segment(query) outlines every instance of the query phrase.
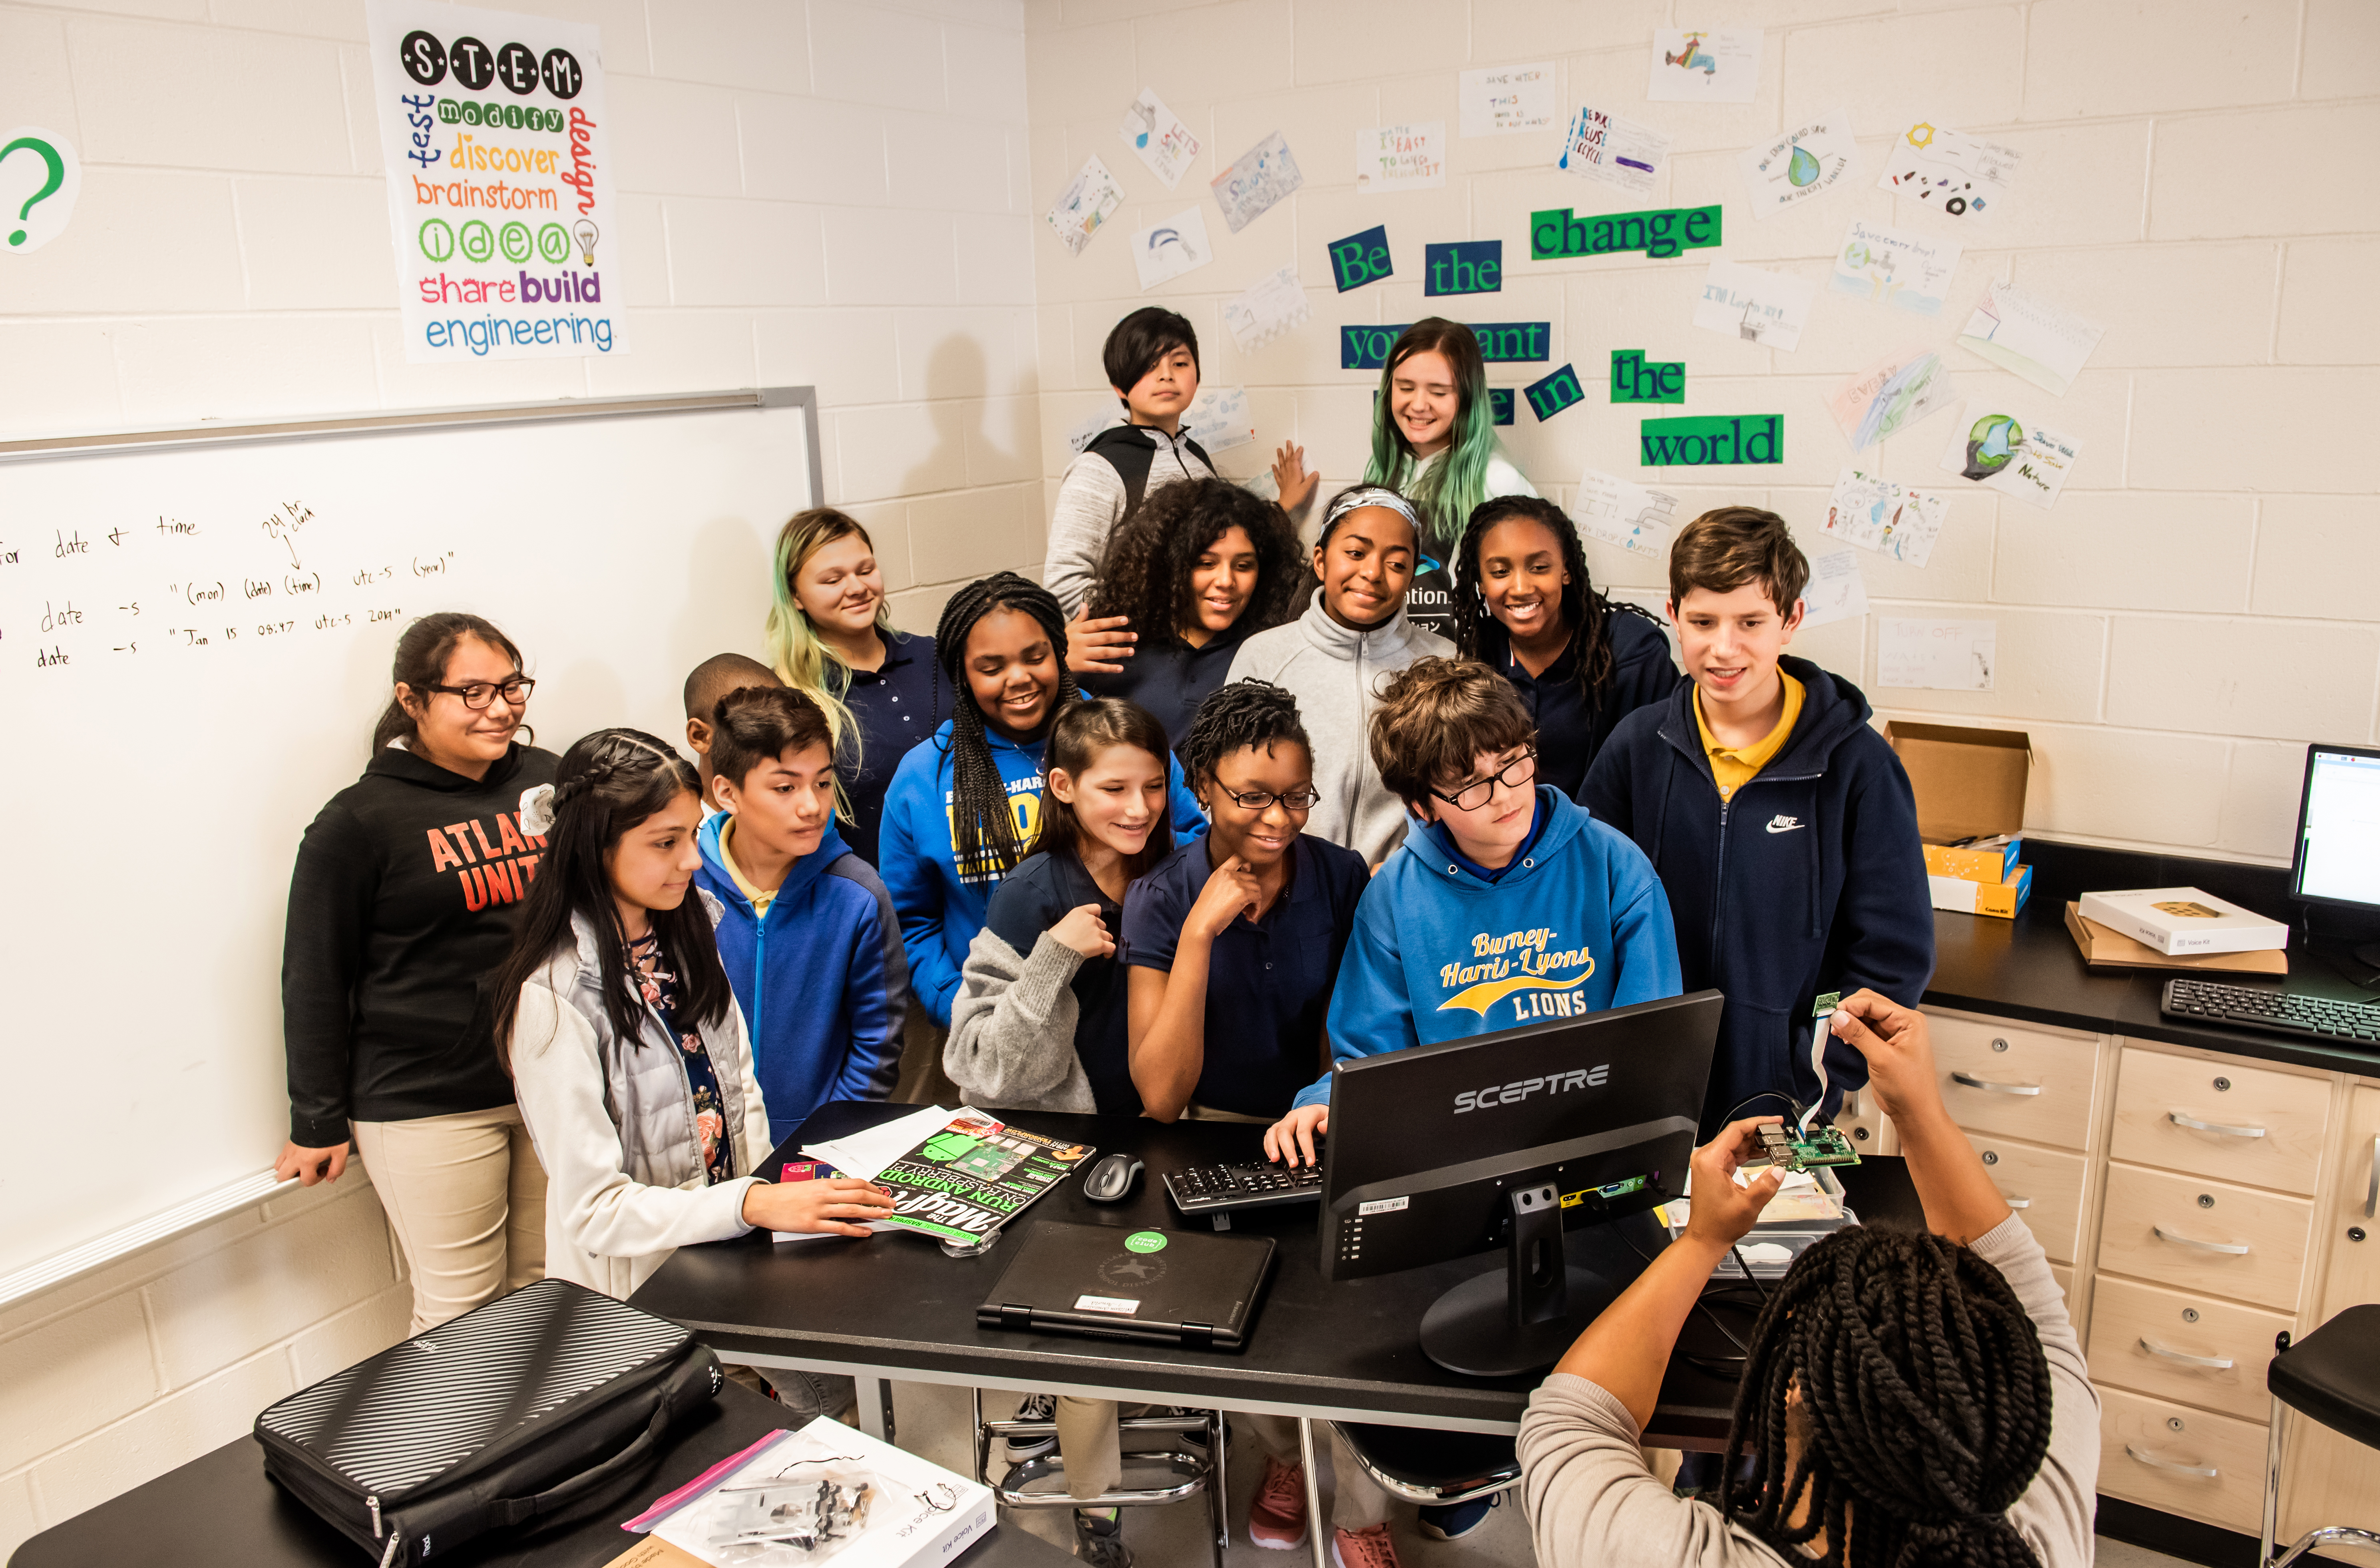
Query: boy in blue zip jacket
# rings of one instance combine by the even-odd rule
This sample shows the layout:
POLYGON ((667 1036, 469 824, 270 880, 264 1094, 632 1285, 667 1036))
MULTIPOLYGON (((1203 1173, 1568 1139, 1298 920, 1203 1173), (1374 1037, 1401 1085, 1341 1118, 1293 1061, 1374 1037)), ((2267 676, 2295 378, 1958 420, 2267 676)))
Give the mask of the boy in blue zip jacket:
POLYGON ((832 1100, 886 1100, 896 1083, 908 992, 907 963, 888 893, 873 869, 848 850, 834 827, 836 787, 829 728, 822 710, 800 691, 773 685, 738 688, 720 699, 709 716, 713 786, 724 809, 699 828, 698 884, 718 902, 717 946, 746 1022, 772 1137, 781 1142, 818 1107, 832 1100))
MULTIPOLYGON (((1486 663, 1428 656, 1389 677, 1370 723, 1369 749, 1381 776, 1417 820, 1360 899, 1325 1025, 1334 1063, 1500 1030, 1541 1019, 1574 1016, 1681 994, 1681 974, 1668 897, 1638 848, 1549 786, 1536 783, 1536 727, 1513 687, 1486 663)), ((1297 1093, 1294 1109, 1265 1135, 1269 1157, 1311 1163, 1314 1136, 1328 1133, 1329 1074, 1297 1093)))
POLYGON ((1934 969, 1933 915, 1911 785, 1890 746, 1868 724, 1872 709, 1853 684, 1783 651, 1801 622, 1809 565, 1779 517, 1759 508, 1724 507, 1701 515, 1678 534, 1670 559, 1670 616, 1677 627, 1687 676, 1669 699, 1624 718, 1592 766, 1577 797, 1597 819, 1634 839, 1658 872, 1675 916, 1686 986, 1719 989, 1726 998, 1717 1057, 1701 1124, 1706 1140, 1761 1096, 1787 1097, 1827 1119, 1867 1076, 1864 1058, 1819 1027, 1813 1005, 1820 994, 1870 989, 1905 1006, 1916 1006, 1934 969))

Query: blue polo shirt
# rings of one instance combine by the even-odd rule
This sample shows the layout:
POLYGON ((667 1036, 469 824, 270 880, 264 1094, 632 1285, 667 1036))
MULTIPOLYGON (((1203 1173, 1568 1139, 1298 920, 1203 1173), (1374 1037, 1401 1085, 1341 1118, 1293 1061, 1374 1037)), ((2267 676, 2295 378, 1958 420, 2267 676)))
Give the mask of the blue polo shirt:
POLYGON ((854 670, 844 699, 857 726, 861 746, 859 769, 842 767, 838 772, 854 820, 838 827, 849 849, 871 865, 879 864, 879 836, 886 792, 902 759, 917 744, 932 735, 942 718, 935 710, 935 642, 929 635, 880 632, 886 656, 880 671, 854 670))
MULTIPOLYGON (((1331 842, 1301 833, 1293 845, 1291 882, 1259 923, 1238 918, 1211 945, 1205 1016, 1203 1069, 1192 1098, 1201 1106, 1272 1118, 1287 1112, 1293 1096, 1314 1078, 1334 982, 1369 875, 1362 857, 1331 842)), ((1204 839, 1185 844, 1127 890, 1118 957, 1123 964, 1171 973, 1184 922, 1214 870, 1204 839)))

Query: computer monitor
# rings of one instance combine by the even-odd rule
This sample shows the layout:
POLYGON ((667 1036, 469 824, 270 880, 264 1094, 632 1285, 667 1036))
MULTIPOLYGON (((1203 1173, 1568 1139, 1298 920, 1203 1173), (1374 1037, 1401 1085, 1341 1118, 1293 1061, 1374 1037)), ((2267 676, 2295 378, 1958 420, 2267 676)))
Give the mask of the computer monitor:
POLYGON ((1427 1312, 1420 1330, 1424 1352, 1448 1370, 1481 1377, 1519 1375, 1550 1366, 1620 1287, 1563 1258, 1562 1231, 1636 1214, 1682 1192, 1718 1037, 1722 993, 1707 991, 1340 1064, 1333 1073, 1320 1232, 1322 1273, 1327 1280, 1363 1278, 1506 1248, 1506 1266, 1451 1289, 1427 1312))
MULTIPOLYGON (((2291 895, 2303 902, 2380 915, 2380 748, 2317 744, 2308 748, 2290 886, 2291 895)), ((2380 942, 2357 950, 2361 961, 2380 967, 2380 942)))

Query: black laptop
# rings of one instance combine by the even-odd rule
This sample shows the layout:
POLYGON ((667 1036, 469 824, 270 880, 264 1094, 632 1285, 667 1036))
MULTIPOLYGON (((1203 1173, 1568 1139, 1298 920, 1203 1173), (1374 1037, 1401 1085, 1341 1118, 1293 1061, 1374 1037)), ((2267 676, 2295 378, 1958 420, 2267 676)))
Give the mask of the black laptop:
POLYGON ((1243 1348, 1273 1259, 1275 1242, 1269 1237, 1040 1222, 1031 1226, 991 1294, 977 1309, 983 1326, 1153 1342, 1200 1349, 1243 1348))

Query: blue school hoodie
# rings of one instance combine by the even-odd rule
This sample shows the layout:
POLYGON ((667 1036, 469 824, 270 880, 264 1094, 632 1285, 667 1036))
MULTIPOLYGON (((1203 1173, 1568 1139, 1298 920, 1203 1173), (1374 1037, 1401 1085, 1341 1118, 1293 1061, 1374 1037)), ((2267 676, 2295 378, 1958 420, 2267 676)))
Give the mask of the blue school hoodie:
MULTIPOLYGON (((947 1029, 968 948, 984 925, 990 894, 1001 875, 988 865, 972 867, 963 875, 955 864, 951 818, 953 723, 947 720, 903 758, 887 792, 880 835, 880 871, 888 889, 907 954, 912 991, 936 1024, 947 1029)), ((1029 845, 1039 829, 1044 740, 1020 744, 988 731, 990 752, 1007 792, 1021 843, 1029 845)), ((1176 845, 1206 833, 1206 820, 1183 778, 1178 760, 1169 756, 1172 830, 1176 845)))
MULTIPOLYGON (((1823 1092, 1814 1057, 1813 1002, 1819 993, 1870 988, 1905 1005, 1917 1005, 1934 967, 1933 914, 1911 786, 1895 753, 1868 723, 1872 709, 1856 686, 1790 654, 1779 665, 1806 688, 1802 714, 1779 754, 1730 801, 1722 801, 1698 733, 1692 679, 1682 678, 1669 699, 1623 719, 1591 768, 1578 797, 1599 820, 1633 838, 1658 872, 1674 912, 1686 986, 1725 992, 1720 1040, 1701 1130, 1707 1137, 1749 1097, 1773 1090, 1832 1114, 1843 1091, 1866 1083, 1865 1060, 1829 1033, 1818 1050, 1828 1076, 1823 1092)), ((1747 1108, 1739 1114, 1782 1112, 1774 1102, 1747 1108)))
MULTIPOLYGON (((1681 994, 1680 970, 1668 903, 1659 881, 1636 847, 1548 785, 1539 785, 1533 843, 1491 883, 1465 863, 1440 824, 1416 825, 1369 883, 1359 904, 1326 1022, 1334 1063, 1500 1030, 1545 1018, 1574 1016, 1681 994)), ((1328 1074, 1297 1094, 1297 1105, 1327 1103, 1331 1079, 1328 1074)))
POLYGON ((874 870, 851 852, 831 823, 817 851, 795 860, 764 916, 758 916, 722 861, 719 838, 730 816, 722 811, 704 821, 697 836, 702 863, 696 879, 722 906, 716 927, 717 948, 747 1025, 757 1078, 768 1108, 771 1137, 781 1142, 820 1104, 836 1100, 886 1100, 895 1086, 908 992, 907 963, 889 896, 874 870))

